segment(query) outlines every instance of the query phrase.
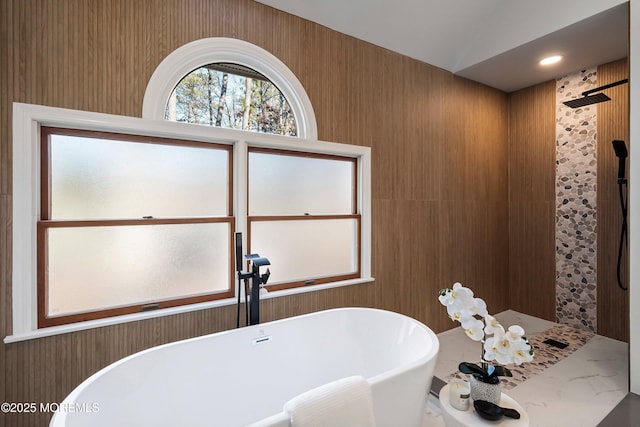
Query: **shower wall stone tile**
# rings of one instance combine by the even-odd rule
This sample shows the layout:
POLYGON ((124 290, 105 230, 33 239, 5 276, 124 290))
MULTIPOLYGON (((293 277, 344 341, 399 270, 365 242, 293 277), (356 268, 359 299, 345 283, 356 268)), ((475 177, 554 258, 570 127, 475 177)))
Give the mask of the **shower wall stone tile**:
POLYGON ((596 68, 586 70, 557 79, 556 84, 556 224, 556 321, 560 323, 596 332, 597 325, 596 292, 596 141, 597 124, 596 119, 597 105, 571 109, 561 102, 580 97, 582 92, 596 87, 596 68))

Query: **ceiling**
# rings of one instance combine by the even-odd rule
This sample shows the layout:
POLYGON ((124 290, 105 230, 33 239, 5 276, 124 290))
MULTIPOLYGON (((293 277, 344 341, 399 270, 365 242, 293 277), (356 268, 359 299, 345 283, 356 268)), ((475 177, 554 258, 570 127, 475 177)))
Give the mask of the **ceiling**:
POLYGON ((369 0, 255 0, 261 3, 317 23, 332 29, 444 69, 453 73, 507 92, 513 91, 562 76, 592 66, 628 57, 628 0, 369 0), (563 60, 556 65, 543 67, 538 64, 539 60, 552 54, 563 55, 563 60))

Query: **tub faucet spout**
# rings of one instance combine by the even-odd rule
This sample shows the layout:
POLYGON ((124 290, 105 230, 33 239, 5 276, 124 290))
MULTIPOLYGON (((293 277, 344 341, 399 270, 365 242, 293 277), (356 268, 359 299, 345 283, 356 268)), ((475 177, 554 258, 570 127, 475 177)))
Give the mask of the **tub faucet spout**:
POLYGON ((250 311, 250 325, 255 325, 260 323, 260 316, 259 312, 260 306, 259 302, 261 285, 266 284, 270 275, 270 271, 268 268, 264 274, 260 275, 260 267, 270 265, 269 259, 261 257, 257 257, 255 258, 251 258, 252 263, 251 282, 250 311))

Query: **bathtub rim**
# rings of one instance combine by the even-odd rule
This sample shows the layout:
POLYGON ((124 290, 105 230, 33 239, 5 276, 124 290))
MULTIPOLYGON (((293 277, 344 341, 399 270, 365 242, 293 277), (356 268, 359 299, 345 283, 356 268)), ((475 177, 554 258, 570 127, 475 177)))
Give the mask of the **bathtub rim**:
MULTIPOLYGON (((107 365, 85 379, 72 390, 61 402, 71 404, 76 402, 78 396, 96 379, 104 375, 109 371, 137 357, 141 357, 145 354, 159 349, 210 338, 214 336, 222 336, 243 330, 248 331, 254 330, 258 331, 268 325, 275 325, 294 320, 322 315, 327 315, 334 312, 353 312, 358 311, 363 312, 367 311, 401 319, 412 323, 424 331, 432 344, 427 352, 414 360, 364 379, 372 386, 400 375, 405 372, 427 364, 436 358, 439 351, 439 341, 436 334, 425 324, 416 319, 398 312, 383 309, 367 307, 356 307, 348 306, 321 310, 271 321, 255 325, 231 329, 179 340, 155 346, 133 353, 107 365)), ((64 427, 67 416, 67 412, 56 412, 50 420, 49 427, 64 427)))

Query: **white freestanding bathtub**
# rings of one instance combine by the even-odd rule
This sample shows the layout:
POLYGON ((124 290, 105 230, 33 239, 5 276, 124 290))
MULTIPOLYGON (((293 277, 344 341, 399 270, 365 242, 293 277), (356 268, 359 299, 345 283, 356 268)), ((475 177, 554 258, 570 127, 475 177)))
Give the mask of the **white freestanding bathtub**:
POLYGON ((409 317, 388 311, 364 308, 341 308, 304 315, 162 345, 132 355, 110 365, 91 376, 68 395, 52 419, 49 427, 200 426, 289 426, 289 417, 283 411, 284 403, 304 392, 345 377, 360 375, 370 385, 376 422, 379 427, 420 427, 427 393, 430 386, 439 345, 436 335, 425 325, 409 317))

